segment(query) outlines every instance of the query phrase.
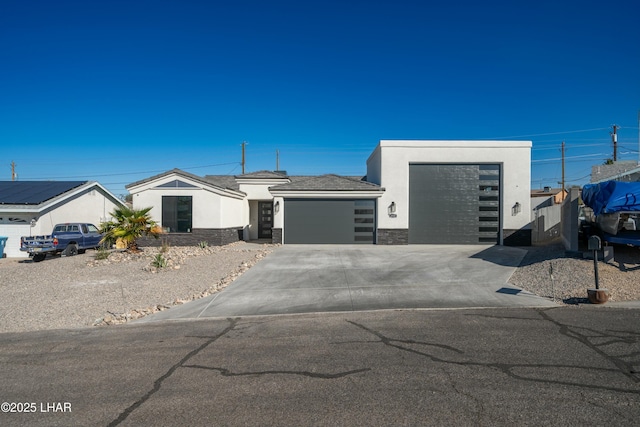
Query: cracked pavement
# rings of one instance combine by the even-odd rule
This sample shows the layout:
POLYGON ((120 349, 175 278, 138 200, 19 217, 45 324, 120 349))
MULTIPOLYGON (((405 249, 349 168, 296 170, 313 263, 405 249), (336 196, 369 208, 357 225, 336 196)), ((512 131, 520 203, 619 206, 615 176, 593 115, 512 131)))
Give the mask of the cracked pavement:
POLYGON ((508 425, 630 425, 640 417, 640 326, 639 311, 608 308, 564 308, 386 311, 220 319, 129 325, 118 327, 52 331, 17 334, 0 334, 0 398, 1 402, 70 402, 71 413, 0 413, 0 425, 84 425, 128 426, 133 425, 508 425))

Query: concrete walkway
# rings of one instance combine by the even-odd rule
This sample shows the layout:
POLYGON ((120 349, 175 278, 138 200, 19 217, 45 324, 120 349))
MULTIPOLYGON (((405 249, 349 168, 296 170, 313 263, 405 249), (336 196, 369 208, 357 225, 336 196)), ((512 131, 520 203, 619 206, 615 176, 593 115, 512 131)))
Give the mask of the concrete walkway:
POLYGON ((287 245, 278 248, 221 292, 145 318, 141 322, 178 319, 321 312, 356 311, 387 309, 497 307, 548 307, 556 304, 508 284, 508 280, 526 252, 522 249, 500 246, 425 245, 398 246, 352 245, 287 245))

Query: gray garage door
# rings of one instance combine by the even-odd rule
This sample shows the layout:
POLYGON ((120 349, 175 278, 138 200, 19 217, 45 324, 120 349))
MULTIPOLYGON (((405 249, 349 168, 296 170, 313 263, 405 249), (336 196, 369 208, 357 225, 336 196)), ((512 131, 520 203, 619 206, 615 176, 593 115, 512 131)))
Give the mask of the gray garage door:
POLYGON ((499 164, 411 164, 409 168, 409 243, 462 244, 483 244, 499 242, 501 173, 499 164))
POLYGON ((375 224, 375 200, 339 199, 284 199, 284 244, 299 243, 344 244, 374 244, 375 224))

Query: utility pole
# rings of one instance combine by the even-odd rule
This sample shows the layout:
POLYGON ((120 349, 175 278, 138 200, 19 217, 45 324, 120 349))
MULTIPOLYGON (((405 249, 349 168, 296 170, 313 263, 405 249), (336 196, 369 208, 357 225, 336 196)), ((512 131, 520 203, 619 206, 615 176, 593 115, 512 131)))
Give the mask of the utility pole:
POLYGON ((12 179, 12 181, 15 181, 17 176, 15 169, 16 164, 13 160, 11 163, 12 179))
POLYGON ((565 141, 563 141, 562 144, 561 148, 562 156, 562 199, 564 202, 565 180, 565 141))
POLYGON ((242 174, 245 174, 245 151, 246 141, 243 141, 241 145, 242 147, 242 159, 241 163, 242 167, 242 174))
POLYGON ((276 150, 276 171, 279 171, 280 170, 279 165, 279 150, 276 150))
POLYGON ((617 129, 619 128, 618 126, 614 124, 613 127, 613 131, 611 135, 612 136, 613 148, 613 160, 614 162, 617 161, 617 129))

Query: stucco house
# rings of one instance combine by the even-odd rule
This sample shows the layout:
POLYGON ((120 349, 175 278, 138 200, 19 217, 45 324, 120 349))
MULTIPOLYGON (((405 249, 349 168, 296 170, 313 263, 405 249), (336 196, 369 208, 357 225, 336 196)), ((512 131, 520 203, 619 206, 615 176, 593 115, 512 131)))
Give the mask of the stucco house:
POLYGON ((530 141, 448 141, 384 140, 379 142, 367 161, 367 174, 364 178, 333 175, 311 176, 290 176, 282 171, 262 171, 234 176, 198 176, 176 169, 127 185, 132 196, 134 208, 152 207, 151 215, 168 233, 163 237, 173 244, 193 244, 204 241, 214 244, 223 244, 238 240, 266 239, 275 243, 445 244, 492 244, 525 245, 531 243, 530 216, 530 141))
POLYGON ((110 213, 114 208, 124 206, 120 200, 97 182, 89 181, 0 181, 0 236, 9 237, 5 249, 6 257, 28 257, 27 253, 19 251, 21 236, 50 234, 55 224, 69 222, 85 222, 97 225, 104 221, 111 219, 110 213))
POLYGON ((568 193, 565 189, 559 188, 544 187, 543 189, 531 190, 532 206, 533 209, 538 208, 550 206, 562 203, 565 198, 567 197, 568 193))

